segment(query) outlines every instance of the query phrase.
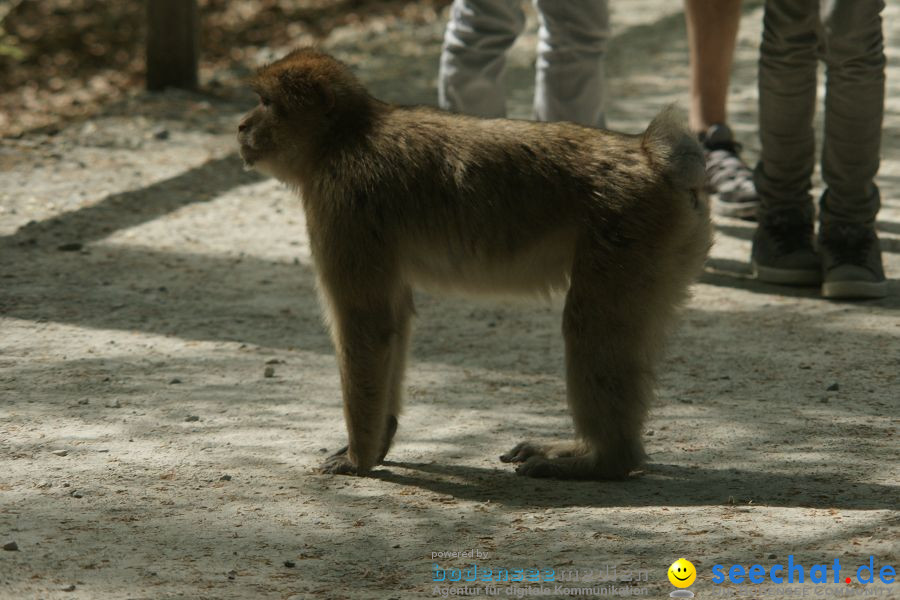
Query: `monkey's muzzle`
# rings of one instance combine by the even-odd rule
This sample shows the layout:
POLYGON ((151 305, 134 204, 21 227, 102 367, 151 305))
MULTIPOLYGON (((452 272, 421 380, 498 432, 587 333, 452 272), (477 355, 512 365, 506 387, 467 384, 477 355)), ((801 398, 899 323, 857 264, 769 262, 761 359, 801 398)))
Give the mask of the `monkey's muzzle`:
POLYGON ((259 158, 259 152, 257 151, 251 146, 245 143, 240 143, 239 149, 239 153, 244 163, 245 168, 251 169, 259 158))

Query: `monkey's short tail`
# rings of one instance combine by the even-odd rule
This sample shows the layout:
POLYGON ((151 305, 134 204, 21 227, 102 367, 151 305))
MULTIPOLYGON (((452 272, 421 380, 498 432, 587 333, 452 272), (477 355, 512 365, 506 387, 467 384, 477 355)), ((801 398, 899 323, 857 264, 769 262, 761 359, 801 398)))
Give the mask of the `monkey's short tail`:
POLYGON ((697 137, 690 132, 682 112, 670 105, 654 118, 643 135, 642 147, 655 164, 659 165, 671 181, 680 188, 695 190, 703 188, 706 181, 705 158, 697 137))

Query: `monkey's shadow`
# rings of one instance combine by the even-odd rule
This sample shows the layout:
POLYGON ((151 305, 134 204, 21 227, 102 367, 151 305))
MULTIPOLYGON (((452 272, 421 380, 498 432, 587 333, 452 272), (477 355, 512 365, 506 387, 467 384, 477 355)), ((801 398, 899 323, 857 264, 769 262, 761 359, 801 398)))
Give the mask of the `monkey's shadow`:
POLYGON ((733 469, 723 469, 655 463, 646 464, 644 468, 623 481, 562 481, 518 476, 498 465, 498 469, 402 461, 385 461, 382 467, 372 472, 373 478, 406 487, 414 487, 461 500, 490 502, 518 508, 546 508, 572 506, 615 507, 764 505, 768 506, 870 510, 889 510, 895 508, 900 486, 855 482, 846 478, 835 478, 821 472, 804 475, 733 469))

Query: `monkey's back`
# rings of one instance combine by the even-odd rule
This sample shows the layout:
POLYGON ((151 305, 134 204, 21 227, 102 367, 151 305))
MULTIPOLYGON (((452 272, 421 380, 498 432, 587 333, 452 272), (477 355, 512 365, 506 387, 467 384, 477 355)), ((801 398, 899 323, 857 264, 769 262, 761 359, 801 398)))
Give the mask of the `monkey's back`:
POLYGON ((614 250, 624 244, 643 243, 658 236, 672 208, 671 195, 648 154, 642 148, 642 138, 563 123, 539 123, 518 120, 469 118, 423 107, 390 107, 376 120, 364 141, 342 153, 335 167, 342 174, 332 201, 350 203, 361 219, 377 229, 376 237, 396 246, 397 255, 403 257, 408 276, 421 283, 481 290, 543 293, 567 286, 576 244, 587 237, 614 250))

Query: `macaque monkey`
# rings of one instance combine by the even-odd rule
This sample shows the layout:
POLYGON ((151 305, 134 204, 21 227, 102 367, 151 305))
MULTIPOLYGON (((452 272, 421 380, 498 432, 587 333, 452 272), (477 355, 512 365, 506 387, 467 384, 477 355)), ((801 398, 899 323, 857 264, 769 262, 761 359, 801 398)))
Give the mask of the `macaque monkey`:
POLYGON ((428 108, 390 105, 372 97, 343 62, 312 49, 299 49, 258 71, 252 84, 261 101, 239 124, 240 153, 247 166, 272 175, 301 194, 321 295, 336 350, 349 443, 320 466, 323 473, 366 474, 385 457, 397 427, 413 306, 412 287, 540 295, 566 291, 563 319, 568 403, 575 425, 575 442, 553 444, 521 443, 499 458, 517 464, 520 475, 569 479, 620 479, 640 465, 644 456, 640 432, 654 392, 654 373, 663 340, 690 283, 699 273, 710 246, 711 230, 704 188, 704 157, 698 144, 671 109, 663 112, 639 135, 620 134, 570 124, 472 118, 428 108))

